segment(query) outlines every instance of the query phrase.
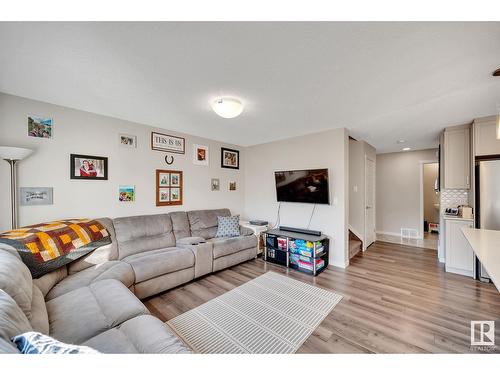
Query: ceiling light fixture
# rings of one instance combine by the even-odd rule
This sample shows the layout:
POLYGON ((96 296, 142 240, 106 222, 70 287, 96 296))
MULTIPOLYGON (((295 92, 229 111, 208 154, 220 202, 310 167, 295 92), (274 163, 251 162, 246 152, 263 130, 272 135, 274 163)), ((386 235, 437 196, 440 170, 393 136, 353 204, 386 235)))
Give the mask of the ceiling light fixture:
POLYGON ((403 151, 409 151, 412 149, 410 147, 406 147, 401 150, 403 151))
POLYGON ((500 76, 500 68, 499 68, 495 70, 492 74, 494 76, 500 76))
POLYGON ((215 100, 212 104, 212 108, 216 114, 224 118, 234 118, 238 116, 242 113, 243 109, 243 104, 239 99, 231 97, 220 97, 215 100))
POLYGON ((405 139, 401 139, 397 141, 398 144, 402 144, 407 142, 406 141, 405 139))

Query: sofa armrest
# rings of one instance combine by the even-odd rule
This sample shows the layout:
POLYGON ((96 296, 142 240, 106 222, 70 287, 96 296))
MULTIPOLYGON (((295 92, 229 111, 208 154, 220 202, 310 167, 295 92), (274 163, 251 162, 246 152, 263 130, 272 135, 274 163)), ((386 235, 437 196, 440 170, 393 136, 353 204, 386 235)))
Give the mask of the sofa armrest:
POLYGON ((253 235, 254 233, 255 232, 251 229, 247 227, 241 226, 240 224, 240 235, 245 236, 253 235))
POLYGON ((182 247, 185 245, 190 245, 197 244, 202 242, 206 242, 206 240, 202 237, 186 237, 176 241, 176 245, 180 247, 182 247))
POLYGON ((190 249, 193 253, 195 257, 195 278, 197 278, 212 272, 213 268, 213 244, 209 242, 201 242, 197 244, 188 244, 180 245, 179 247, 190 249))

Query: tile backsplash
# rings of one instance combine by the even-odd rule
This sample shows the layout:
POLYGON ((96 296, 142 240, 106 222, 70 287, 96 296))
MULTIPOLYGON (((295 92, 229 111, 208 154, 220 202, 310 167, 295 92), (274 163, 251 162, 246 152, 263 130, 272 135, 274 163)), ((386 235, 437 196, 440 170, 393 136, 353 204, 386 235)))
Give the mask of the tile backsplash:
POLYGON ((469 190, 463 189, 443 189, 440 193, 440 211, 443 212, 445 208, 456 207, 459 205, 469 204, 469 190))

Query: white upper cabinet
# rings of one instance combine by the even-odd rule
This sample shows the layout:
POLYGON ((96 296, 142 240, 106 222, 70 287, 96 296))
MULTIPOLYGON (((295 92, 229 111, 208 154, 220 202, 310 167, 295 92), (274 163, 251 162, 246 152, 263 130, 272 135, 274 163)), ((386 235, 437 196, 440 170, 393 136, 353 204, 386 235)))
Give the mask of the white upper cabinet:
POLYGON ((475 156, 500 155, 500 141, 497 137, 497 133, 496 129, 497 123, 497 116, 491 116, 486 118, 476 119, 473 124, 475 153, 475 156))
POLYGON ((470 145, 470 126, 460 126, 456 127, 446 128, 444 132, 444 142, 443 146, 444 160, 444 189, 470 189, 471 182, 470 145))

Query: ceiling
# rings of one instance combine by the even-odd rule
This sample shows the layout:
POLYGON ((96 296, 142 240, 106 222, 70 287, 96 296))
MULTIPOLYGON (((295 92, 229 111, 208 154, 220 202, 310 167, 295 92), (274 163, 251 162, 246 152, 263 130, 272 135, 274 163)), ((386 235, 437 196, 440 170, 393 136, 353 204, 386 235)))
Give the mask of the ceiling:
POLYGON ((353 137, 366 140, 382 152, 400 151, 403 146, 396 143, 398 139, 407 139, 406 146, 416 149, 436 147, 438 133, 443 127, 470 122, 473 118, 495 114, 500 103, 500 77, 492 77, 491 72, 500 66, 500 22, 481 23, 445 22, 441 23, 337 22, 244 22, 66 23, 17 23, 1 22, 0 27, 0 91, 11 94, 245 146, 341 127, 347 127, 353 137), (245 104, 244 114, 234 119, 222 119, 211 110, 210 103, 218 95, 233 95, 241 98, 245 104))

